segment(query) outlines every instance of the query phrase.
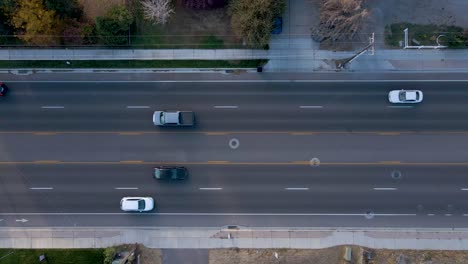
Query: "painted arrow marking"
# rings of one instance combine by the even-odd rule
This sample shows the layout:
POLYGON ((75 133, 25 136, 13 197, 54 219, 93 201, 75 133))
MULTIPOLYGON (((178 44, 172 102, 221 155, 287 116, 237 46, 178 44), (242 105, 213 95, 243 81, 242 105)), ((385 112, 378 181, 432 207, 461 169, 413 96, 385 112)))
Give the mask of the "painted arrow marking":
POLYGON ((22 218, 24 219, 16 219, 16 222, 20 222, 24 223, 28 221, 29 220, 22 218))

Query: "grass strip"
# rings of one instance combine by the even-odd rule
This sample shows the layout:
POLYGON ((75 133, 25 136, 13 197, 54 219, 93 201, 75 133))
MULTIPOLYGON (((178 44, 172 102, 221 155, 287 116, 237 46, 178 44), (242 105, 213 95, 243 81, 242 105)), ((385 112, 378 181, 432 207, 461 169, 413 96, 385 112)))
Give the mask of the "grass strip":
POLYGON ((45 254, 49 263, 72 264, 102 264, 104 260, 103 249, 0 249, 0 264, 20 264, 39 263, 39 256, 45 254))

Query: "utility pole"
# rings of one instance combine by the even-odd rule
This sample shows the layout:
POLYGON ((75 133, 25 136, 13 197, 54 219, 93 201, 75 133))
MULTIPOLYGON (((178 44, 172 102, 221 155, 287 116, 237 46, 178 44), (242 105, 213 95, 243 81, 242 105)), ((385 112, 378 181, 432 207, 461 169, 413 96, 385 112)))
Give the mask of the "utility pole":
POLYGON ((375 33, 372 33, 370 38, 369 36, 369 44, 356 54, 353 56, 349 58, 344 60, 344 61, 339 63, 337 66, 338 69, 342 69, 346 67, 346 65, 347 65, 359 57, 367 51, 369 51, 370 55, 374 55, 375 53, 375 49, 374 45, 375 41, 375 33))

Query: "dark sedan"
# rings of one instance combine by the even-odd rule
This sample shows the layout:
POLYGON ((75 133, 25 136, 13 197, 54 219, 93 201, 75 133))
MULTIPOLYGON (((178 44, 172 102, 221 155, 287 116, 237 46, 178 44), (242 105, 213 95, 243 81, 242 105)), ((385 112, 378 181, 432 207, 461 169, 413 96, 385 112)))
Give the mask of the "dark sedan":
POLYGON ((8 88, 4 83, 0 82, 0 96, 5 96, 8 90, 8 88))
POLYGON ((155 179, 162 180, 166 179, 167 180, 181 180, 185 179, 188 175, 188 170, 184 167, 170 167, 163 166, 159 167, 155 167, 154 170, 153 175, 155 179))

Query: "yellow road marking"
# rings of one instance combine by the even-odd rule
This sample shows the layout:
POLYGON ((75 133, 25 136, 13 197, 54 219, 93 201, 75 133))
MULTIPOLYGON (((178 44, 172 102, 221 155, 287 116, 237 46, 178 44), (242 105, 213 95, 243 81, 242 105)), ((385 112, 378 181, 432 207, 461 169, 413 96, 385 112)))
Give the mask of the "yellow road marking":
POLYGON ((315 135, 318 133, 314 132, 293 132, 289 134, 297 136, 306 135, 315 135))
POLYGON ((387 164, 401 164, 401 161, 382 161, 378 163, 387 164))
POLYGON ((212 136, 216 136, 227 135, 230 133, 224 132, 204 132, 205 135, 212 136))
POLYGON ((33 161, 33 163, 46 164, 56 164, 61 163, 61 161, 55 160, 35 160, 37 161, 33 161))
POLYGON ((310 164, 310 161, 293 161, 290 163, 304 165, 310 164))
POLYGON ((57 133, 55 132, 37 132, 33 134, 39 136, 57 135, 57 133))
POLYGON ((138 132, 119 132, 119 135, 123 135, 121 136, 126 135, 142 135, 142 133, 138 132))
POLYGON ((401 132, 381 132, 377 134, 380 134, 378 135, 392 136, 396 136, 401 134, 401 132))

